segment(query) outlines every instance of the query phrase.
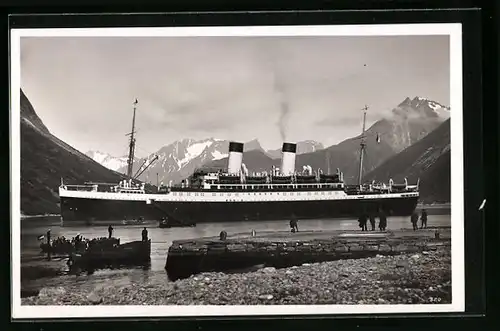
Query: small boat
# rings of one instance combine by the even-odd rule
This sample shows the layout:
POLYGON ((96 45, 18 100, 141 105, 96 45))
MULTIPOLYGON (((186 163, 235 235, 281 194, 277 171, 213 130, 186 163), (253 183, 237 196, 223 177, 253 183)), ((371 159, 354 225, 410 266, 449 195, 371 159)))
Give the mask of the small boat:
POLYGON ((164 217, 160 220, 159 224, 159 228, 164 228, 183 227, 195 227, 197 223, 191 222, 185 222, 175 219, 171 217, 164 217))
POLYGON ((149 266, 151 261, 150 255, 151 253, 151 239, 141 241, 135 241, 123 244, 115 244, 111 246, 104 247, 99 245, 93 247, 89 247, 86 251, 80 254, 76 253, 71 255, 67 263, 71 272, 85 271, 89 274, 92 274, 96 269, 117 268, 131 266, 149 266))

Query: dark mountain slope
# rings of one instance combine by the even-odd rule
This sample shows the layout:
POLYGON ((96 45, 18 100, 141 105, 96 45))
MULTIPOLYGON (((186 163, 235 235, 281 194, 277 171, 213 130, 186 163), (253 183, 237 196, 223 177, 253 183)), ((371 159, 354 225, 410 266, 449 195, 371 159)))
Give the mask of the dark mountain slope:
POLYGON ((402 182, 406 176, 411 185, 420 177, 420 183, 421 201, 428 203, 435 202, 450 202, 450 177, 451 173, 450 154, 450 120, 448 119, 436 129, 417 142, 396 155, 390 158, 364 177, 364 181, 388 181, 391 177, 396 182, 402 182))
POLYGON ((21 90, 20 146, 21 150, 21 211, 23 215, 56 214, 60 212, 59 205, 58 189, 62 177, 66 183, 82 183, 86 181, 107 182, 116 183, 125 176, 106 168, 70 146, 51 134, 37 115, 34 109, 25 95, 21 90))

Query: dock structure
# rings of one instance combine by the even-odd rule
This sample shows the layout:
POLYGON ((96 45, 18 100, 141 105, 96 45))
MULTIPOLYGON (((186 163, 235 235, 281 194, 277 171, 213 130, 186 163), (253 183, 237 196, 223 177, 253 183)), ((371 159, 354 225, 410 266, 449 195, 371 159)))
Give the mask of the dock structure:
POLYGON ((274 232, 248 233, 174 241, 169 249, 165 266, 169 279, 174 280, 183 279, 202 272, 225 272, 244 269, 259 265, 278 268, 289 267, 306 263, 311 263, 331 261, 343 259, 353 259, 371 257, 378 255, 395 255, 407 253, 416 253, 440 249, 451 249, 451 233, 449 228, 435 228, 415 231, 411 230, 397 230, 384 232, 372 231, 332 231, 274 232))

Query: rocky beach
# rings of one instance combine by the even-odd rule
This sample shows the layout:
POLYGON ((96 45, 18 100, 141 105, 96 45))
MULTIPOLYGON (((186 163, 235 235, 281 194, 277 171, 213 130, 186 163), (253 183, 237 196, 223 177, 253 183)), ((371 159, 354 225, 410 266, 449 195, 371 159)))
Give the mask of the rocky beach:
POLYGON ((45 285, 38 295, 22 299, 22 305, 217 305, 303 304, 442 304, 451 303, 451 253, 449 248, 444 247, 433 251, 392 256, 377 255, 376 257, 309 264, 282 269, 264 268, 252 272, 227 274, 223 273, 202 273, 183 280, 169 282, 164 272, 158 271, 136 281, 124 283, 118 282, 101 283, 97 274, 92 280, 85 276, 62 276, 45 285), (84 287, 76 278, 86 278, 84 287))

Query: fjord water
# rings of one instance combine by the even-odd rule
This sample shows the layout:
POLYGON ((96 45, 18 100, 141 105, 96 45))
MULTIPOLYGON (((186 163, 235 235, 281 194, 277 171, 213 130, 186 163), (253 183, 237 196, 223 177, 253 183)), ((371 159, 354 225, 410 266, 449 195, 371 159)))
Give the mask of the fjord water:
MULTIPOLYGON (((226 231, 229 235, 239 233, 249 233, 253 230, 258 231, 289 231, 289 225, 287 221, 258 221, 254 222, 214 223, 199 224, 195 227, 179 228, 159 228, 155 222, 146 227, 152 242, 151 263, 151 271, 163 270, 168 249, 174 240, 213 236, 218 236, 221 231, 226 231)), ((108 234, 106 226, 80 226, 76 227, 70 226, 49 225, 45 223, 29 222, 29 224, 23 222, 21 232, 22 255, 30 254, 38 254, 40 242, 37 237, 46 233, 50 227, 52 239, 63 236, 69 239, 79 234, 86 238, 106 237, 108 234)), ((307 220, 299 221, 299 230, 303 231, 334 230, 359 230, 357 220, 353 219, 346 220, 307 220)), ((113 226, 113 236, 120 239, 121 243, 141 240, 141 232, 144 226, 140 225, 113 226)), ((412 228, 408 217, 388 217, 388 229, 412 228)), ((449 226, 451 222, 451 215, 429 215, 428 226, 449 226)))
MULTIPOLYGON (((63 279, 52 278, 45 278, 34 281, 36 287, 51 286, 57 286, 63 283, 67 285, 93 287, 114 284, 122 284, 168 282, 168 278, 164 269, 168 248, 174 240, 211 236, 218 236, 221 231, 226 231, 229 235, 239 233, 251 233, 252 229, 258 233, 264 231, 289 231, 289 224, 285 221, 259 221, 257 222, 214 223, 201 224, 191 228, 159 228, 157 223, 150 224, 147 228, 152 242, 151 251, 151 267, 148 271, 138 268, 115 270, 99 270, 92 275, 70 276, 63 279)), ((29 221, 23 221, 21 228, 21 259, 40 254, 40 242, 37 237, 44 234, 50 227, 52 238, 63 236, 71 238, 79 234, 86 238, 104 237, 108 235, 107 226, 96 226, 90 227, 80 226, 76 227, 70 226, 63 227, 45 222, 29 221)), ((345 220, 307 220, 299 221, 299 231, 335 230, 359 230, 357 220, 353 219, 345 220)), ((119 238, 122 243, 141 240, 141 232, 144 226, 136 225, 113 226, 113 236, 119 238)), ((388 217, 388 229, 411 228, 409 217, 388 217)), ((428 226, 451 226, 451 215, 429 215, 428 226)))

